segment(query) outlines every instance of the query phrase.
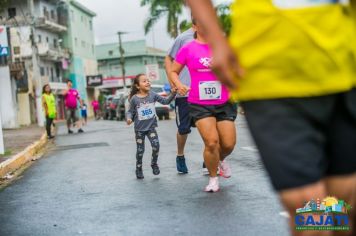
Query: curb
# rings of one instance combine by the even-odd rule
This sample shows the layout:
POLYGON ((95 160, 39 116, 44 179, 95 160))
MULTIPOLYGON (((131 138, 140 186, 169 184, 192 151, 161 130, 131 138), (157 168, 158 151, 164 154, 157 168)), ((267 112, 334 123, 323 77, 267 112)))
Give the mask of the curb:
POLYGON ((22 166, 32 160, 33 156, 47 144, 47 135, 44 133, 40 139, 29 146, 24 150, 11 158, 1 163, 0 164, 0 179, 4 178, 7 174, 12 173, 19 169, 22 166))

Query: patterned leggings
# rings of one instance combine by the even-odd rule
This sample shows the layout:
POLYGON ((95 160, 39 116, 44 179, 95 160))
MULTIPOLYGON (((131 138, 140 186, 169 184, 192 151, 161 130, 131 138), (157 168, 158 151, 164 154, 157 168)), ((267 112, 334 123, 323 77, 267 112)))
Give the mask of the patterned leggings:
POLYGON ((136 161, 136 166, 138 167, 142 167, 142 161, 145 150, 145 137, 147 136, 151 144, 152 148, 152 154, 151 165, 157 164, 158 157, 160 146, 157 131, 154 129, 147 131, 136 131, 136 142, 137 146, 136 161))

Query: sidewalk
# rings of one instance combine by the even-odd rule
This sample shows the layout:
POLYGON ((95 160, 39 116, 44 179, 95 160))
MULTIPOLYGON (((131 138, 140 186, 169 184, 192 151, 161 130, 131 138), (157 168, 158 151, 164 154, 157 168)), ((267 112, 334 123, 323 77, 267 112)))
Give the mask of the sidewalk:
POLYGON ((18 128, 20 129, 3 130, 4 135, 5 155, 0 155, 0 163, 1 163, 21 152, 29 146, 40 139, 45 131, 44 128, 39 127, 36 125, 31 125, 27 127, 18 128))

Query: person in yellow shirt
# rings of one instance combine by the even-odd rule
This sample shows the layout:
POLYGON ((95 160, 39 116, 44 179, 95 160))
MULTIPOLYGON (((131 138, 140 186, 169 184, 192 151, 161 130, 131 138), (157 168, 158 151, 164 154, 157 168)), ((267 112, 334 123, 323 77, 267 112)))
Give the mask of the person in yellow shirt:
POLYGON ((295 231, 295 218, 296 208, 306 201, 318 198, 322 199, 329 195, 343 200, 353 206, 349 216, 350 229, 346 234, 353 235, 356 203, 356 24, 355 16, 356 1, 336 0, 235 0, 232 6, 232 22, 233 26, 229 42, 224 36, 219 26, 211 0, 187 0, 195 19, 201 23, 204 32, 213 52, 213 68, 220 80, 230 88, 235 98, 242 102, 249 127, 270 177, 274 188, 278 191, 281 201, 290 214, 290 226, 294 235, 330 235, 329 231, 295 231))
POLYGON ((51 91, 49 84, 47 84, 43 86, 42 95, 42 105, 45 113, 46 119, 46 130, 48 139, 51 139, 55 137, 51 134, 51 127, 53 123, 53 121, 56 117, 56 103, 54 94, 51 91))

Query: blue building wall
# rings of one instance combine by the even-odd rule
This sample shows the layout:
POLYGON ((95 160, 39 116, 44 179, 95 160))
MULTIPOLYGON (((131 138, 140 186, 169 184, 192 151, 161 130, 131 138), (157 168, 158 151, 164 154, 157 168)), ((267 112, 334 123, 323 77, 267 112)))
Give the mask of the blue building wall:
POLYGON ((77 89, 80 94, 81 99, 86 100, 87 100, 88 94, 87 96, 86 85, 86 79, 84 69, 84 62, 82 58, 74 56, 73 58, 72 65, 73 67, 69 76, 71 80, 73 83, 73 87, 77 89))

